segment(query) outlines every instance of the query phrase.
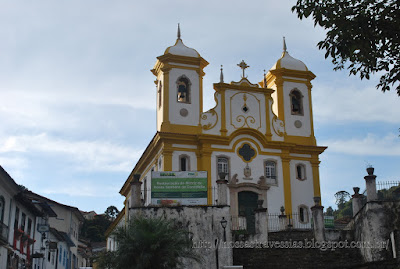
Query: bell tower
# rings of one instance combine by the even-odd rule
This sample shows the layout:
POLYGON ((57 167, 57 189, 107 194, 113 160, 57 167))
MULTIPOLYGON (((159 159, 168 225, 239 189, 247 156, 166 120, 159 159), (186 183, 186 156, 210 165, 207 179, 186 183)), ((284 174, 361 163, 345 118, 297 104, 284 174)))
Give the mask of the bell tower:
POLYGON ((200 56, 196 50, 188 47, 183 44, 181 37, 179 23, 176 43, 166 49, 163 55, 157 57, 157 61, 154 67, 151 71, 156 76, 157 94, 157 131, 162 132, 175 132, 191 134, 201 133, 200 118, 203 108, 203 90, 202 81, 205 74, 203 70, 209 63, 200 56))
POLYGON ((284 121, 285 129, 285 141, 299 144, 312 145, 316 145, 314 133, 312 107, 311 90, 312 86, 311 81, 315 76, 302 61, 294 58, 288 53, 285 40, 283 38, 283 52, 281 57, 266 75, 267 87, 276 90, 272 95, 274 101, 273 110, 280 120, 284 121))

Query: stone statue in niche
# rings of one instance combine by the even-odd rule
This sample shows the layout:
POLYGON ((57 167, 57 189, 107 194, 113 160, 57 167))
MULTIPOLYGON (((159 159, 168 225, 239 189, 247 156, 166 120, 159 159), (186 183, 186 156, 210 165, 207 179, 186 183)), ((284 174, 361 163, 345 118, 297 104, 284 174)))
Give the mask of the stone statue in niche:
POLYGON ((246 166, 244 169, 244 176, 246 176, 242 179, 251 180, 252 180, 251 175, 251 169, 247 163, 246 166))

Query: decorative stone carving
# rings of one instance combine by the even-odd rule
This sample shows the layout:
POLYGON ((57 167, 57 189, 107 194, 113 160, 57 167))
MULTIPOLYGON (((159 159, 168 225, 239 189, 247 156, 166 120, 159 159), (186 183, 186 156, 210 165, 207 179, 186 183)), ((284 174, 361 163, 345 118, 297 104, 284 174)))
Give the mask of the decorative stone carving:
POLYGON ((279 136, 283 136, 285 133, 285 126, 283 121, 279 119, 275 116, 273 118, 273 124, 272 124, 274 132, 279 136))
POLYGON ((251 176, 250 178, 251 174, 251 169, 248 164, 247 164, 245 168, 244 169, 244 176, 246 176, 242 179, 248 180, 252 180, 251 176))
POLYGON ((203 130, 208 130, 212 129, 217 125, 218 121, 218 114, 216 111, 219 101, 218 97, 219 95, 216 91, 214 94, 214 99, 216 103, 216 106, 208 111, 201 114, 201 125, 203 130))
POLYGON ((299 120, 297 120, 294 122, 294 126, 297 128, 301 128, 302 126, 302 122, 299 120))
POLYGON ((267 185, 266 178, 264 176, 260 176, 258 183, 260 186, 266 186, 267 185))
POLYGON ((188 116, 189 113, 187 109, 183 108, 180 110, 180 114, 183 118, 184 117, 188 116))
POLYGON ((231 96, 230 101, 230 123, 235 129, 244 128, 250 128, 258 130, 261 128, 261 101, 254 95, 250 93, 243 92, 239 92, 231 96))
POLYGON ((229 184, 234 184, 238 183, 237 175, 238 176, 237 174, 234 174, 229 181, 229 184))

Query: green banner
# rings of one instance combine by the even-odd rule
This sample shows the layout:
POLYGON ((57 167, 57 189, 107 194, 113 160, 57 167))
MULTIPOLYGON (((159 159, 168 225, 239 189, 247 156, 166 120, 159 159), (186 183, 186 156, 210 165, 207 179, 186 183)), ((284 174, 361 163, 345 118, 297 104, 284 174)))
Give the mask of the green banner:
POLYGON ((172 204, 176 203, 189 205, 194 204, 192 205, 206 204, 207 200, 207 172, 203 171, 185 171, 181 172, 152 172, 151 187, 151 195, 152 203, 159 204, 167 200, 172 204))

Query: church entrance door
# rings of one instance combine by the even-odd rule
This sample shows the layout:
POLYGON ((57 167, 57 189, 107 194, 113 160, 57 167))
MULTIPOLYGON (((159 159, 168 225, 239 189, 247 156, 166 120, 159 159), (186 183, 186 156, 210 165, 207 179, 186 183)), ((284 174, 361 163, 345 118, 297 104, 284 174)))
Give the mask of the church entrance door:
POLYGON ((257 206, 258 194, 250 191, 243 191, 238 193, 239 215, 246 218, 247 228, 248 233, 253 234, 255 233, 255 214, 254 210, 256 210, 257 206))

